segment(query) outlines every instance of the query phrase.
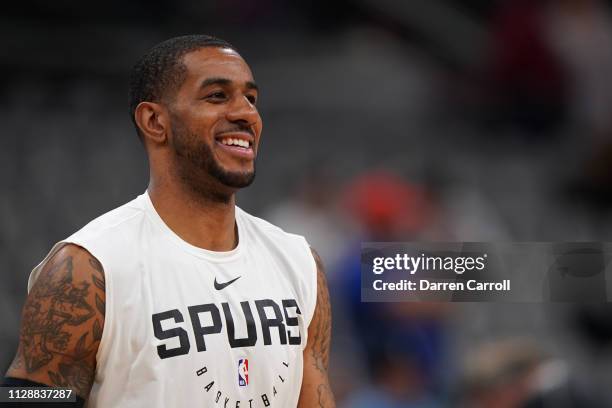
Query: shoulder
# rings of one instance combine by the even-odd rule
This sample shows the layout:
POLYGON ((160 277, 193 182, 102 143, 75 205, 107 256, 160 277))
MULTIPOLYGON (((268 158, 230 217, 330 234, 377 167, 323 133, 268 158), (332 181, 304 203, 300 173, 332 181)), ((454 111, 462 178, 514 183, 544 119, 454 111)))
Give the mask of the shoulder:
POLYGON ((141 196, 131 201, 99 216, 88 223, 71 236, 84 236, 91 238, 112 235, 128 229, 135 224, 143 221, 146 215, 145 209, 141 202, 141 196))
POLYGON ((271 239, 275 240, 292 242, 301 246, 305 244, 308 246, 304 237, 294 233, 288 232, 277 226, 263 219, 250 214, 236 206, 236 216, 239 220, 239 222, 242 221, 248 233, 257 233, 264 234, 271 239))
POLYGON ((135 199, 96 218, 68 237, 62 242, 76 244, 85 248, 95 256, 106 268, 108 263, 118 259, 129 259, 136 248, 135 243, 140 241, 146 235, 144 227, 147 217, 147 213, 142 202, 142 195, 135 199))
MULTIPOLYGON (((70 243, 67 243, 60 248, 42 265, 41 272, 37 281, 32 287, 28 296, 34 297, 41 296, 41 292, 48 295, 58 294, 54 291, 49 292, 50 288, 64 288, 71 285, 82 288, 84 292, 89 292, 88 287, 96 288, 100 291, 98 298, 101 294, 103 300, 105 288, 105 275, 103 267, 99 260, 95 257, 84 247, 70 243)), ((104 315, 104 308, 102 307, 101 314, 104 315)))
POLYGON ((77 253, 76 247, 93 256, 104 268, 108 275, 114 268, 110 266, 118 258, 122 258, 133 249, 133 245, 141 228, 139 228, 145 217, 145 212, 139 201, 139 197, 96 218, 68 237, 55 244, 44 259, 33 269, 28 282, 28 290, 32 287, 39 277, 44 267, 53 259, 57 259, 57 255, 67 251, 77 253))
POLYGON ((246 236, 247 240, 267 249, 272 253, 282 257, 288 262, 296 266, 296 270, 308 280, 310 280, 309 275, 315 271, 315 261, 309 244, 304 236, 284 231, 283 229, 261 218, 253 216, 238 208, 236 215, 238 222, 242 222, 242 229, 246 236))

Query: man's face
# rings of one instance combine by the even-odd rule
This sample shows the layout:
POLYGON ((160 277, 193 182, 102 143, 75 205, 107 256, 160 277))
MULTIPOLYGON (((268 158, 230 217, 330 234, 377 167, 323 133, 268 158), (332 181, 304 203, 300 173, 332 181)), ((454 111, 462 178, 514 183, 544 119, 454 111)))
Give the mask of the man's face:
POLYGON ((234 51, 226 48, 206 47, 187 54, 182 58, 186 71, 185 80, 176 93, 174 101, 169 104, 172 134, 170 140, 176 159, 175 165, 181 179, 194 189, 204 191, 221 185, 233 189, 246 187, 253 181, 255 173, 255 160, 262 127, 261 118, 255 106, 258 94, 251 71, 245 61, 234 51))

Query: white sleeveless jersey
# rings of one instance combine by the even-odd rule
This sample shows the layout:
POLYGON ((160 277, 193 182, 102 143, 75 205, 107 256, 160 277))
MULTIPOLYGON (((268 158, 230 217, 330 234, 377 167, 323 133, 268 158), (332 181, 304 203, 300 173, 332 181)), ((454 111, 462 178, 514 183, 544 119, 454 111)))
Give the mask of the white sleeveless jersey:
POLYGON ((213 252, 190 245, 171 231, 159 216, 146 193, 134 200, 96 219, 68 238, 55 245, 42 263, 33 270, 28 285, 30 290, 45 262, 65 243, 74 243, 86 249, 102 263, 106 280, 106 311, 102 339, 98 350, 95 380, 87 403, 87 407, 230 407, 234 408, 295 407, 300 394, 303 366, 302 353, 307 341, 307 331, 316 303, 316 266, 305 238, 288 233, 235 207, 239 241, 237 248, 228 252, 213 252))

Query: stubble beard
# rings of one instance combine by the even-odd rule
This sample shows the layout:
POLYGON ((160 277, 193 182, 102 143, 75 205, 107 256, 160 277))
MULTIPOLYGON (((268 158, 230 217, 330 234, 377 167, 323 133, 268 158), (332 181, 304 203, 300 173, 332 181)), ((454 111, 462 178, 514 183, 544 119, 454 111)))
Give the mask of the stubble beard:
POLYGON ((255 164, 252 171, 242 172, 227 171, 215 158, 210 145, 180 125, 172 126, 173 136, 171 144, 177 159, 175 164, 178 176, 185 186, 203 198, 226 203, 230 201, 235 189, 247 187, 255 180, 255 164))

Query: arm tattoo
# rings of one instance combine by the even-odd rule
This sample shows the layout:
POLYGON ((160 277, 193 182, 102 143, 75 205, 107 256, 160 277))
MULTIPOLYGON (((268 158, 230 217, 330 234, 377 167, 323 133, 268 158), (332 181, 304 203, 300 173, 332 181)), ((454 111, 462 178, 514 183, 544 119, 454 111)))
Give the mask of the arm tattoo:
POLYGON ((104 298, 105 282, 102 266, 96 259, 90 257, 88 270, 79 272, 75 278, 74 264, 75 260, 72 255, 62 255, 48 262, 29 294, 23 310, 20 343, 16 358, 11 367, 26 375, 46 373, 50 385, 73 388, 84 399, 88 396, 95 373, 95 357, 102 334, 105 306, 104 298), (95 307, 92 303, 92 294, 95 301, 95 307))
POLYGON ((327 371, 329 360, 329 354, 331 335, 331 311, 328 288, 323 265, 318 253, 313 248, 312 251, 317 267, 317 299, 315 313, 311 321, 315 326, 311 329, 313 337, 312 342, 312 354, 316 363, 316 368, 321 371, 327 371))
POLYGON ((317 392, 319 408, 335 407, 335 404, 332 392, 328 384, 322 383, 317 386, 317 392))
MULTIPOLYGON (((327 373, 329 362, 329 358, 331 335, 331 311, 328 287, 323 264, 321 258, 315 250, 311 248, 317 267, 317 300, 315 312, 311 322, 314 326, 309 328, 311 345, 312 360, 314 367, 322 374, 322 378, 327 379, 327 373)), ((319 407, 331 407, 335 406, 332 392, 327 381, 324 381, 317 385, 317 399, 319 407)))

